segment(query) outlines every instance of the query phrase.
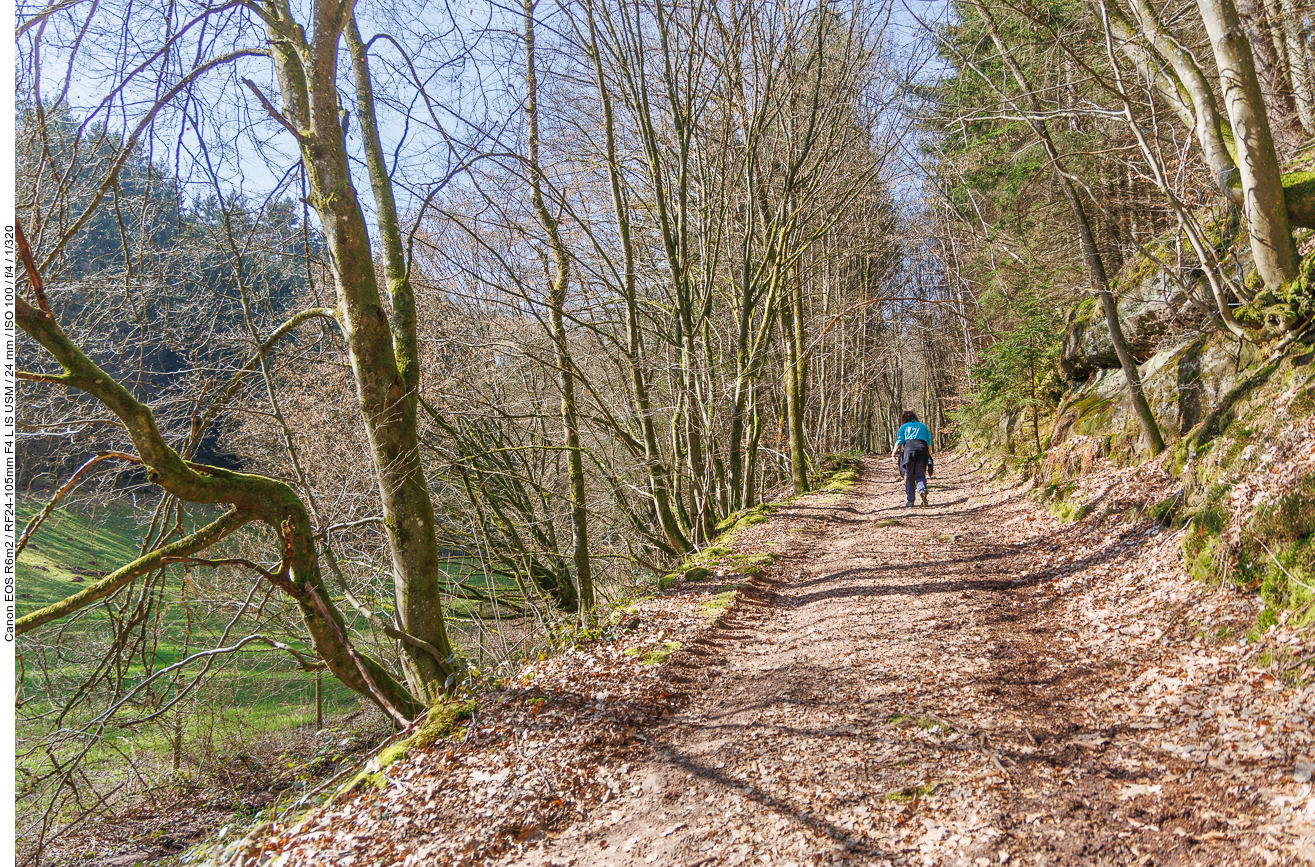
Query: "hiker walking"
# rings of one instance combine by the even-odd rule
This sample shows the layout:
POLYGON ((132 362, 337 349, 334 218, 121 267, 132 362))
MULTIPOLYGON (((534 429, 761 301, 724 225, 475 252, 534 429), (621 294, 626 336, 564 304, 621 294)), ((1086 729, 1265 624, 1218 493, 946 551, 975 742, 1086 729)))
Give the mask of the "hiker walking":
POLYGON ((905 410, 900 417, 900 426, 896 435, 892 459, 898 457, 901 477, 905 480, 906 494, 906 507, 913 507, 915 491, 921 495, 921 506, 928 506, 928 493, 926 478, 935 472, 930 447, 931 436, 928 428, 918 420, 914 411, 905 410))

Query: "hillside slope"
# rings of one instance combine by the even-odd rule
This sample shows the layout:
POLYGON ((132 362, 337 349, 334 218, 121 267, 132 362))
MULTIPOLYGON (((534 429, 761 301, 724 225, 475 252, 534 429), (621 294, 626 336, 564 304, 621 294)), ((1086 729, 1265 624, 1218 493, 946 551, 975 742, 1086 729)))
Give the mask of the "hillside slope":
POLYGON ((947 458, 928 509, 906 510, 890 464, 870 459, 857 489, 800 498, 738 536, 740 556, 772 551, 777 561, 738 592, 687 583, 638 606, 598 641, 572 654, 530 665, 505 690, 485 696, 459 736, 410 747, 356 791, 303 815, 272 821, 222 855, 228 864, 414 863, 641 864, 838 863, 873 864, 1315 864, 1315 804, 1310 785, 1315 687, 1294 661, 1313 653, 1309 635, 1275 623, 1254 641, 1244 636, 1260 605, 1252 594, 1195 583, 1180 565, 1181 532, 1136 516, 1135 507, 1171 478, 1156 465, 1134 470, 1092 465, 1085 478, 1095 507, 1082 522, 1063 524, 1037 507, 1024 485, 990 485, 947 458))

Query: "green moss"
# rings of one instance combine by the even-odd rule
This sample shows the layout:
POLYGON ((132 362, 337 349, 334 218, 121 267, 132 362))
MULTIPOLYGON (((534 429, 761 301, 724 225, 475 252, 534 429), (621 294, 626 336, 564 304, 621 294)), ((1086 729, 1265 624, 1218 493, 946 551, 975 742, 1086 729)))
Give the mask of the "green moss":
MULTIPOLYGON (((1120 278, 1119 285, 1128 288, 1136 287, 1158 270, 1160 266, 1152 259, 1139 253, 1135 257, 1128 267, 1124 268, 1124 273, 1120 278)), ((1159 258, 1163 259, 1164 249, 1151 249, 1151 252, 1159 258)))
POLYGON ((762 574, 763 570, 776 560, 772 554, 760 553, 758 554, 738 554, 730 556, 724 561, 729 571, 746 576, 754 576, 762 574))
POLYGON ((1073 432, 1079 434, 1097 436, 1106 434, 1111 424, 1116 406, 1113 399, 1102 395, 1093 389, 1091 393, 1074 401, 1070 406, 1069 411, 1074 413, 1073 432))
POLYGON ((1248 444, 1251 432, 1246 430, 1245 426, 1239 426, 1240 430, 1230 431, 1234 438, 1229 441, 1228 445, 1218 459, 1218 467, 1225 470, 1233 465, 1237 457, 1248 444))
POLYGON ((1172 526, 1178 513, 1182 507, 1183 497, 1179 492, 1151 505, 1146 510, 1146 516, 1164 527, 1172 526))
POLYGON ((464 730, 460 724, 472 718, 477 708, 477 703, 473 700, 462 702, 447 702, 436 705, 431 709, 425 722, 412 738, 411 743, 418 748, 424 748, 438 741, 459 735, 464 730))
POLYGON ((1273 503, 1262 508, 1249 524, 1248 531, 1264 538, 1286 543, 1294 543, 1311 537, 1315 532, 1315 472, 1302 478, 1292 490, 1273 503))
POLYGON ((1061 500, 1051 504, 1048 508, 1049 513, 1058 520, 1065 523, 1073 523, 1081 521, 1091 513, 1093 507, 1088 503, 1077 503, 1066 500, 1061 500))
POLYGON ((640 662, 646 666, 658 664, 667 660, 674 651, 679 649, 683 646, 679 642, 668 640, 659 645, 654 647, 643 653, 640 657, 640 662))
POLYGON ((873 526, 876 528, 886 528, 896 526, 900 526, 901 522, 897 519, 893 518, 888 518, 875 522, 873 526))
POLYGON ((1274 610, 1267 607, 1261 611, 1257 618, 1255 626, 1247 633, 1249 640, 1256 641, 1264 635, 1270 627, 1278 624, 1278 614, 1274 610))
POLYGON ((715 618, 732 605, 737 595, 736 591, 731 590, 716 595, 701 603, 699 607, 701 614, 706 617, 715 618))
POLYGON ((725 544, 716 544, 703 549, 690 559, 690 563, 698 563, 715 562, 721 558, 731 553, 733 549, 725 544))
POLYGON ((1191 452, 1187 445, 1186 440, 1181 439, 1170 445, 1170 452, 1165 464, 1165 469, 1168 474, 1174 477, 1180 476, 1185 468, 1191 452))
POLYGON ((1290 204, 1300 200, 1307 201, 1315 201, 1315 171, 1302 171, 1289 172, 1283 175, 1281 180, 1284 191, 1285 197, 1290 204))
POLYGON ((387 779, 381 770, 403 758, 408 754, 408 742, 404 740, 390 745, 334 793, 333 800, 341 796, 366 789, 383 790, 387 788, 387 779))
POLYGON ((378 791, 386 789, 387 781, 383 774, 375 772, 362 771, 340 790, 338 794, 344 794, 369 788, 378 791))
POLYGON ((733 513, 718 524, 717 529, 719 535, 728 534, 737 534, 744 529, 766 522, 777 509, 769 504, 761 504, 753 508, 733 513))
POLYGON ((686 570, 683 574, 684 579, 688 582, 696 583, 705 580, 711 576, 711 570, 703 566, 695 566, 686 570))
POLYGON ((830 476, 825 485, 821 490, 825 492, 842 492, 850 490, 856 485, 859 479, 859 473, 855 470, 844 470, 835 473, 830 476))
POLYGON ((1275 502, 1262 506, 1243 529, 1240 548, 1236 555, 1235 569, 1241 581, 1256 589, 1269 610, 1295 612, 1298 625, 1315 620, 1315 592, 1310 589, 1315 583, 1315 472, 1304 477, 1286 494, 1275 502))
POLYGON ((953 733, 953 728, 940 720, 929 718, 920 718, 909 714, 897 712, 888 717, 885 723, 889 726, 900 726, 908 724, 915 725, 923 730, 930 731, 938 730, 945 734, 953 733))
POLYGON ((387 747, 379 753, 375 760, 380 769, 385 768, 405 758, 409 753, 412 745, 409 739, 405 740, 401 740, 387 747))
POLYGON ((1214 492, 1203 506, 1190 516, 1190 528, 1185 532, 1181 543, 1185 567, 1194 579, 1207 583, 1216 581, 1219 577, 1216 554, 1216 549, 1220 542, 1219 536, 1228 521, 1228 513, 1222 504, 1222 498, 1227 489, 1220 487, 1214 492))
POLYGON ((861 454, 853 451, 842 453, 829 453, 820 457, 809 479, 810 488, 814 491, 840 493, 850 490, 856 485, 860 477, 861 467, 861 454))
POLYGON ((1202 445, 1225 432, 1235 420, 1235 414, 1238 403, 1270 378, 1279 366, 1279 362, 1274 362, 1261 368, 1230 390, 1211 413, 1192 433, 1188 439, 1190 446, 1199 452, 1202 445))
POLYGON ((1075 304, 1069 309, 1066 315, 1066 323, 1088 328, 1096 318, 1096 300, 1092 297, 1086 297, 1075 304))
POLYGON ((1294 398, 1289 406, 1289 411, 1290 415, 1294 420, 1304 418, 1315 412, 1315 388, 1305 388, 1294 398))
POLYGON ((943 782, 937 781, 892 791, 882 795, 883 799, 899 803, 904 803, 931 796, 942 786, 943 782))

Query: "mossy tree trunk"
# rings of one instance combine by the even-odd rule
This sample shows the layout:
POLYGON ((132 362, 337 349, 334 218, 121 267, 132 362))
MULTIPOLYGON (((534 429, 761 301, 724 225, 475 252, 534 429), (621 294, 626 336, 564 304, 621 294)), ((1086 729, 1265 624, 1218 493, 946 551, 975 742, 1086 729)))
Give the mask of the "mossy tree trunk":
POLYGON ((554 273, 549 293, 550 322, 562 393, 561 410, 568 467, 572 537, 572 557, 575 568, 579 608, 586 613, 593 609, 595 601, 588 544, 588 525, 585 478, 575 390, 576 373, 570 351, 564 323, 564 306, 570 282, 570 261, 557 219, 548 208, 543 195, 543 176, 539 151, 539 119, 537 103, 537 75, 535 53, 534 0, 523 0, 526 77, 525 112, 529 128, 527 166, 531 184, 531 201, 537 217, 547 237, 552 256, 554 273))
POLYGON ((783 335, 786 346, 785 371, 786 409, 791 476, 795 493, 800 494, 809 491, 804 426, 804 412, 806 381, 806 359, 803 347, 803 333, 802 288, 796 283, 784 294, 782 311, 783 335))
POLYGON ((367 165, 377 200, 390 312, 380 293, 371 238, 349 169, 338 84, 338 58, 344 33, 352 27, 352 4, 317 2, 311 7, 311 34, 296 21, 287 0, 267 0, 259 7, 269 35, 270 51, 284 102, 282 116, 297 138, 308 185, 308 199, 319 217, 333 268, 339 320, 344 333, 361 412, 369 438, 393 569, 396 614, 404 632, 420 641, 402 643, 407 678, 416 694, 434 701, 446 687, 451 652, 442 614, 434 510, 420 459, 417 412, 420 373, 415 300, 407 274, 391 192, 379 144, 365 54, 358 38, 348 40, 358 83, 357 118, 366 136, 367 165))

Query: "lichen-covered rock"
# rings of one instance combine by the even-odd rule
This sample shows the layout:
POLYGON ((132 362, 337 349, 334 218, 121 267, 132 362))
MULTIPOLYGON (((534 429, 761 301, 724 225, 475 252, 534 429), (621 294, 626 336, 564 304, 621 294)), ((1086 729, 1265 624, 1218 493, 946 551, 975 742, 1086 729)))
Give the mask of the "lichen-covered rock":
MULTIPOLYGON (((1150 263, 1150 268, 1141 267, 1129 274, 1129 279, 1138 281, 1118 298, 1118 312, 1124 335, 1134 358, 1140 363, 1153 357, 1165 344, 1198 327, 1206 321, 1205 312, 1191 301, 1183 290, 1170 281, 1159 268, 1150 263)), ((1088 298, 1073 306, 1068 313, 1059 366, 1064 377, 1071 382, 1083 381, 1094 372, 1119 368, 1119 363, 1105 318, 1096 299, 1088 298)))
MULTIPOLYGON (((1261 355, 1261 350, 1249 344, 1239 347, 1237 341, 1221 333, 1188 339, 1160 350, 1139 366, 1144 391, 1166 442, 1177 438, 1205 419, 1224 399, 1261 355)), ((1121 370, 1100 370, 1089 382, 1068 394, 1058 411, 1051 439, 1052 448, 1071 438, 1081 436, 1104 442, 1109 457, 1121 463, 1130 463, 1148 456, 1148 444, 1142 442, 1140 426, 1121 370)))

